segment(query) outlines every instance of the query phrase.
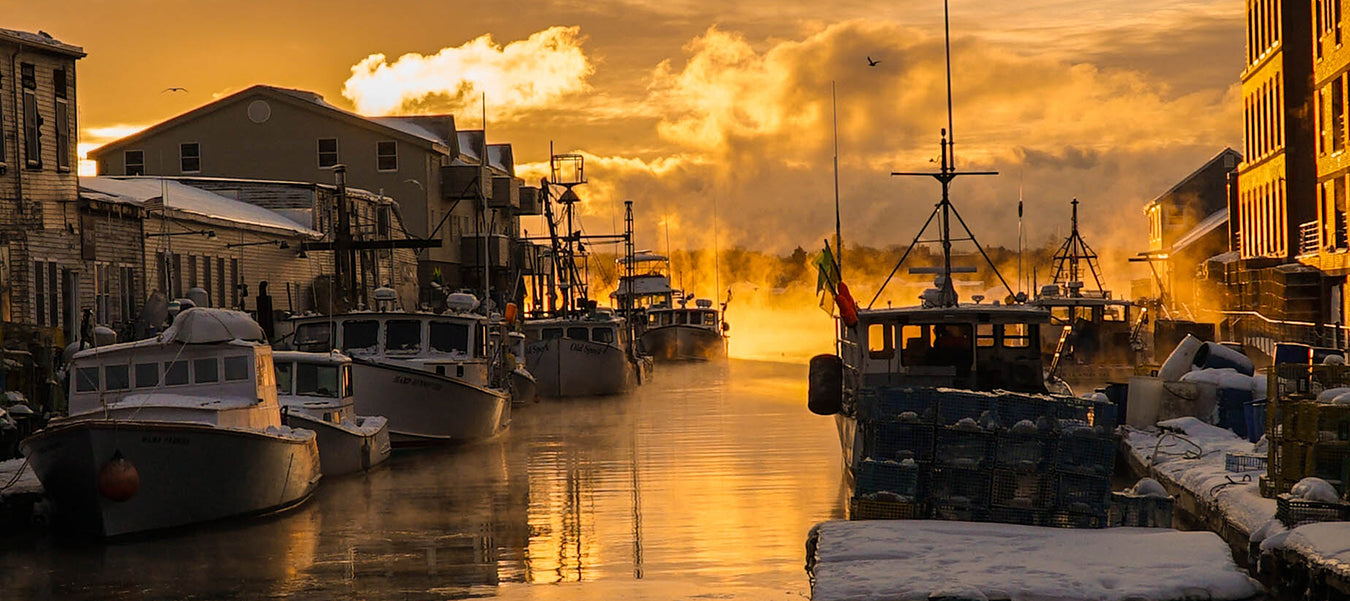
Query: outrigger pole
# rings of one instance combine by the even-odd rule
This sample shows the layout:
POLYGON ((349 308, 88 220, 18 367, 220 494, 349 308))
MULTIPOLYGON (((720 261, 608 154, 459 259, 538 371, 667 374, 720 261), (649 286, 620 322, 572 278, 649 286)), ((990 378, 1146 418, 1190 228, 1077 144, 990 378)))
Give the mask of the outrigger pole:
POLYGON ((954 155, 953 112, 951 79, 950 36, 948 1, 944 0, 944 24, 946 59, 948 128, 942 130, 941 151, 941 168, 938 173, 924 172, 892 172, 892 176, 931 176, 942 184, 942 196, 926 222, 869 303, 869 309, 875 304, 888 284, 935 218, 940 216, 941 239, 922 242, 941 242, 943 250, 942 285, 940 301, 943 306, 956 306, 958 301, 952 281, 950 220, 953 215, 969 237, 961 240, 971 240, 988 263, 995 274, 1011 295, 1015 294, 950 201, 949 190, 951 181, 962 175, 997 175, 996 171, 957 172, 955 165, 954 155))

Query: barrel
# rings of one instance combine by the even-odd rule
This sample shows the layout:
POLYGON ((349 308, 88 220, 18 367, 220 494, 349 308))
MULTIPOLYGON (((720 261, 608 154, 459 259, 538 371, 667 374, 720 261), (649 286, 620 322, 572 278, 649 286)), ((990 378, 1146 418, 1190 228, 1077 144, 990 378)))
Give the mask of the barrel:
POLYGON ((1274 364, 1294 364, 1311 365, 1313 350, 1311 346, 1305 344, 1293 343, 1276 343, 1274 346, 1274 364))
POLYGON ((1243 438, 1247 438, 1248 432, 1248 425, 1247 406, 1252 403, 1252 393, 1250 389, 1220 388, 1218 392, 1218 401, 1217 405, 1218 421, 1217 425, 1222 428, 1226 428, 1243 438))
POLYGON ((1240 351, 1214 342, 1205 342, 1197 349, 1192 362, 1195 366, 1208 369, 1217 368, 1231 368, 1244 375, 1251 376, 1255 373, 1254 362, 1240 351))
POLYGON ((1254 443, 1259 441, 1266 431, 1266 423, 1267 401, 1263 400, 1255 400, 1245 403, 1244 408, 1244 415, 1246 423, 1247 436, 1247 440, 1254 443))
POLYGON ((818 415, 833 415, 840 412, 842 405, 843 383, 843 362, 840 357, 830 354, 822 354, 811 358, 809 365, 809 375, 808 406, 809 410, 818 415))
POLYGON ((1176 347, 1160 367, 1158 371, 1158 377, 1165 381, 1177 381, 1190 370, 1196 354, 1203 344, 1200 339, 1192 335, 1188 334, 1176 347))

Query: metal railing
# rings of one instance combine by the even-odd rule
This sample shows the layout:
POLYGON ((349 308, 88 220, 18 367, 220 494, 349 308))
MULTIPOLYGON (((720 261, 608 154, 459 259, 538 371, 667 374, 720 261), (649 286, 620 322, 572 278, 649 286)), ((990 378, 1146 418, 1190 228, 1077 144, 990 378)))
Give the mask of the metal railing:
POLYGON ((1321 229, 1319 221, 1316 220, 1303 223, 1299 226, 1298 256, 1308 256, 1318 254, 1321 247, 1321 229))
POLYGON ((1274 343, 1287 342, 1306 344, 1311 346, 1333 348, 1346 348, 1350 343, 1350 327, 1337 324, 1321 324, 1312 322, 1277 320, 1269 318, 1255 311, 1224 311, 1225 321, 1233 339, 1252 345, 1269 355, 1273 353, 1274 343))

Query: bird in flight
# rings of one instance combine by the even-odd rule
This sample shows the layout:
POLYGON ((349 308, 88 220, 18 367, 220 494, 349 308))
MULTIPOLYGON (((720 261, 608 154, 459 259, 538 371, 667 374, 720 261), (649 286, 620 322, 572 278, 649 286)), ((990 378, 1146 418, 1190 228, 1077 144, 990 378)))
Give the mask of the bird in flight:
POLYGON ((882 61, 879 60, 874 60, 869 56, 868 55, 867 59, 869 66, 870 66, 874 67, 882 61))
POLYGON ((162 93, 173 92, 188 92, 187 88, 177 87, 170 87, 163 90, 162 93))

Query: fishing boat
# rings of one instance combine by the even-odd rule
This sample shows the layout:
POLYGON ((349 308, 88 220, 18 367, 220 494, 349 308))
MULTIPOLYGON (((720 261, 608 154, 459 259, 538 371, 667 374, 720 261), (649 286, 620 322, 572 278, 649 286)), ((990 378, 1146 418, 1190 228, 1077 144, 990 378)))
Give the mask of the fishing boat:
POLYGON ((811 359, 808 407, 815 413, 834 417, 844 462, 851 518, 931 518, 1057 526, 1102 526, 1106 520, 1111 491, 1110 472, 1114 464, 1113 405, 1047 392, 1040 345, 1041 327, 1049 322, 1050 311, 1020 302, 960 216, 950 197, 951 182, 961 176, 996 175, 990 171, 960 171, 955 168, 950 100, 948 122, 941 136, 940 169, 935 172, 899 172, 892 175, 932 177, 941 184, 941 198, 891 274, 898 272, 931 225, 936 225, 941 264, 911 268, 910 273, 934 277, 916 306, 873 308, 891 279, 883 282, 867 306, 859 306, 853 299, 828 243, 818 262, 821 286, 838 308, 836 352, 811 359), (976 272, 975 266, 952 266, 953 224, 959 226, 1011 298, 1011 302, 986 301, 979 294, 962 303, 953 281, 954 274, 976 272))
POLYGON ((508 331, 508 346, 507 365, 510 371, 510 387, 512 403, 517 406, 537 401, 538 397, 537 383, 536 379, 526 366, 525 362, 526 354, 526 337, 524 333, 519 331, 508 331))
POLYGON ((510 394, 500 361, 488 339, 488 317, 472 312, 478 305, 478 300, 466 292, 447 295, 449 310, 443 313, 388 311, 352 312, 328 316, 310 315, 294 318, 294 350, 325 353, 336 350, 351 357, 356 412, 365 415, 385 416, 393 445, 404 446, 469 442, 490 438, 507 429, 510 421, 510 394))
POLYGON ((658 360, 706 360, 727 357, 729 325, 724 319, 727 302, 714 309, 712 299, 686 297, 683 292, 671 289, 669 277, 669 258, 644 251, 618 260, 621 267, 630 267, 629 274, 620 276, 618 286, 611 296, 619 306, 629 308, 626 317, 634 320, 637 339, 642 353, 658 360))
POLYGON ((1041 326, 1041 353, 1049 363, 1051 377, 1091 389, 1111 381, 1124 382, 1134 374, 1135 366, 1143 362, 1144 336, 1147 309, 1128 300, 1116 298, 1103 286, 1097 255, 1081 236, 1078 227, 1078 200, 1073 198, 1070 234, 1054 255, 1054 269, 1051 283, 1041 286, 1028 304, 1050 311, 1050 321, 1041 326), (1086 285, 1090 281, 1096 288, 1086 285))
POLYGON ((178 313, 172 325, 156 338, 89 349, 74 354, 70 370, 70 412, 23 441, 21 445, 62 523, 106 537, 199 523, 234 516, 272 512, 295 506, 310 496, 322 474, 315 432, 282 425, 271 349, 257 323, 244 313, 220 309, 192 308, 178 313))
POLYGON ((381 416, 356 415, 351 359, 337 352, 313 353, 294 351, 276 351, 273 355, 279 401, 281 405, 283 423, 289 426, 314 431, 317 436, 323 475, 336 476, 366 470, 382 463, 390 457, 391 449, 387 420, 381 416))

